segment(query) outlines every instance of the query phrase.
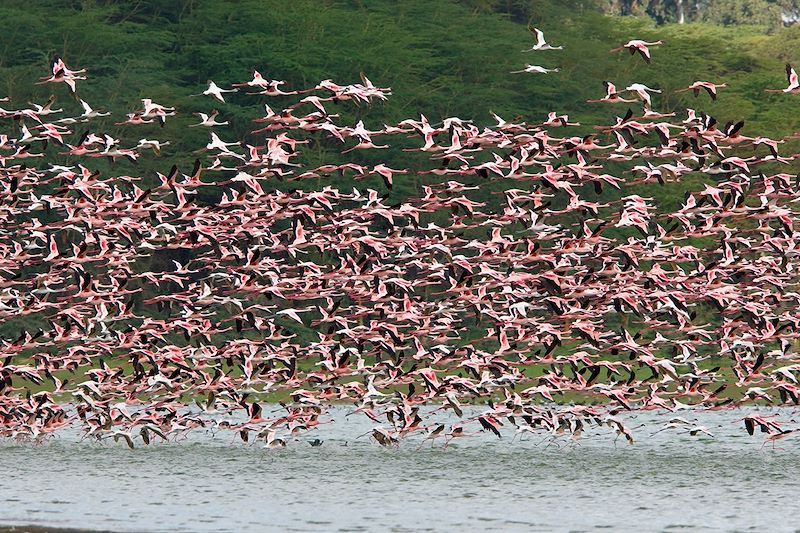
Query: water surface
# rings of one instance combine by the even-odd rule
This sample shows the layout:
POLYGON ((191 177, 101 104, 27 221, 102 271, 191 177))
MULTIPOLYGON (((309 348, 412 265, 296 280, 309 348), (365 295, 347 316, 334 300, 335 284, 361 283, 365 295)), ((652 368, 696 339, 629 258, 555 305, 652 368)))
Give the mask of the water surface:
MULTIPOLYGON (((395 448, 383 448, 361 435, 375 425, 362 416, 345 417, 346 408, 335 408, 335 422, 278 450, 232 441, 232 435, 195 433, 187 441, 128 449, 123 442, 81 443, 74 434, 58 437, 40 445, 0 443, 0 525, 27 524, 118 531, 181 532, 346 531, 693 531, 800 531, 798 440, 789 438, 762 449, 763 436, 749 436, 742 428, 743 411, 680 414, 707 426, 716 437, 695 437, 672 430, 653 434, 671 415, 637 414, 626 419, 633 429, 638 441, 632 447, 608 433, 593 432, 579 442, 531 435, 521 440, 508 431, 501 440, 487 434, 454 441, 450 447, 410 440, 395 448), (324 439, 322 447, 309 446, 309 438, 324 439)), ((796 413, 782 410, 779 417, 788 422, 796 413)))

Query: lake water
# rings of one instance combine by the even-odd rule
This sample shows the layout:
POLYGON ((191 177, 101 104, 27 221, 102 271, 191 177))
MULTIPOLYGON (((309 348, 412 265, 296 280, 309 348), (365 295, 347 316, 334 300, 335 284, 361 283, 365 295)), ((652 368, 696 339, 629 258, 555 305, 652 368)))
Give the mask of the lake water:
MULTIPOLYGON (((232 433, 211 437, 201 432, 182 442, 129 449, 122 443, 82 443, 69 434, 39 445, 0 443, 0 525, 26 524, 117 531, 183 532, 344 531, 666 531, 800 531, 800 441, 791 437, 762 449, 763 436, 746 434, 741 421, 746 412, 679 413, 708 427, 716 437, 694 437, 673 430, 652 434, 673 415, 636 414, 625 417, 634 430, 637 441, 632 447, 604 432, 589 433, 578 445, 565 440, 543 442, 541 435, 512 440, 513 432, 500 438, 484 435, 456 440, 447 448, 408 439, 397 448, 384 448, 359 435, 375 426, 363 416, 345 417, 345 408, 334 409, 335 423, 280 450, 232 442, 232 433), (318 436, 324 445, 312 448, 307 441, 318 436)), ((794 411, 776 411, 790 429, 794 411)))

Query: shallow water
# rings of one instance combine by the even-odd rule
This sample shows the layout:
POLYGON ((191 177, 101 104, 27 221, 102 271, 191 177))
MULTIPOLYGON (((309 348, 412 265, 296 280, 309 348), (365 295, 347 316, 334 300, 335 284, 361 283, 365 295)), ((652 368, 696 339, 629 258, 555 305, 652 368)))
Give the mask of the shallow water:
MULTIPOLYGON (((449 448, 408 440, 398 448, 383 448, 360 435, 375 425, 364 417, 343 417, 347 411, 338 407, 333 414, 336 422, 277 451, 231 441, 229 433, 213 439, 199 432, 184 442, 129 449, 123 443, 83 444, 68 434, 40 445, 0 443, 0 525, 29 524, 120 531, 184 532, 343 531, 744 531, 800 531, 800 467, 797 460, 800 441, 789 438, 762 449, 763 437, 747 435, 740 421, 746 412, 680 413, 709 427, 716 437, 694 437, 671 430, 653 434, 671 415, 640 414, 627 417, 629 426, 648 425, 633 430, 638 442, 631 447, 609 433, 592 433, 576 444, 563 440, 545 443, 539 435, 521 440, 508 433, 501 439, 484 435, 454 441, 449 448), (307 441, 315 436, 325 440, 321 447, 311 447, 307 441)), ((780 419, 789 421, 797 412, 779 411, 780 419)))

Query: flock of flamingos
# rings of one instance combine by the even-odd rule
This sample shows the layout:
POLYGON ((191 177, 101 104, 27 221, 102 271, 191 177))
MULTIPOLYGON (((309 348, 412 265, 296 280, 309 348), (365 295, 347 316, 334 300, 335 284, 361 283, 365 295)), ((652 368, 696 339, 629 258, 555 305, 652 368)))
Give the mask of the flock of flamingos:
MULTIPOLYGON (((41 84, 66 84, 64 92, 81 104, 84 113, 67 117, 53 97, 44 105, 0 112, 8 127, 0 139, 0 323, 19 332, 0 340, 0 437, 38 441, 65 427, 79 430, 85 438, 122 440, 130 446, 177 439, 193 429, 228 430, 238 439, 277 448, 298 437, 314 439, 334 403, 343 403, 375 422, 368 438, 389 447, 408 437, 445 443, 483 431, 502 437, 534 433, 567 443, 601 427, 633 443, 622 412, 658 409, 674 412, 665 429, 693 436, 714 434, 691 417, 693 410, 800 403, 800 292, 800 228, 795 228, 800 192, 797 174, 782 172, 795 156, 785 149, 797 136, 778 139, 743 135, 743 123, 721 126, 712 116, 689 109, 682 116, 653 110, 653 89, 637 82, 620 91, 609 81, 599 104, 642 103, 641 114, 629 110, 590 136, 573 136, 568 116, 551 113, 541 124, 497 118, 490 128, 454 117, 431 123, 425 116, 378 127, 340 123, 337 107, 367 105, 390 97, 390 89, 363 82, 344 85, 329 80, 296 92, 255 72, 252 79, 224 90, 212 81, 198 98, 215 98, 224 111, 199 114, 195 127, 208 129, 209 144, 199 149, 193 169, 166 165, 157 176, 126 175, 97 161, 157 157, 168 142, 143 137, 181 111, 143 98, 141 108, 116 122, 139 143, 122 141, 92 127, 104 114, 79 97, 86 70, 71 70, 57 56, 41 84), (286 109, 266 109, 242 142, 225 132, 224 101, 231 92, 247 93, 257 103, 292 100, 286 109), (707 184, 689 188, 673 210, 641 192, 673 186, 691 175, 707 184), (300 165, 302 150, 322 145, 347 155, 347 163, 300 165), (379 158, 392 141, 407 150, 415 168, 393 168, 379 158), (387 193, 401 183, 413 194, 394 204, 387 193), (50 164, 43 147, 55 144, 66 165, 50 164)), ((774 441, 794 434, 794 426, 757 410, 742 410, 742 428, 774 441)), ((622 47, 650 62, 652 43, 633 39, 622 47)), ((715 98, 721 85, 699 81, 684 89, 715 98)), ((781 93, 800 91, 796 73, 787 65, 788 85, 781 93)), ((554 50, 537 29, 533 51, 554 50)), ((530 64, 524 72, 548 72, 530 64)))

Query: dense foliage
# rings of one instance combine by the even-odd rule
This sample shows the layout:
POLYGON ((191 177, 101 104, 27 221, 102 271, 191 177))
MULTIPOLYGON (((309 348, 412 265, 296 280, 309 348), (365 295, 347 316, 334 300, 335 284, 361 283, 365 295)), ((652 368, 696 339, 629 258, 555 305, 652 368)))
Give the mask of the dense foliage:
MULTIPOLYGON (((609 79, 621 87, 635 81, 665 90, 653 105, 661 111, 682 111, 687 105, 707 111, 722 121, 743 119, 765 133, 779 136, 794 132, 796 101, 763 94, 763 88, 783 86, 783 63, 792 60, 800 30, 792 27, 767 36, 760 27, 729 29, 703 23, 657 27, 647 18, 602 16, 593 2, 568 1, 486 2, 371 1, 365 2, 269 2, 249 0, 234 3, 206 0, 44 1, 34 3, 10 0, 0 5, 0 17, 14 23, 0 37, 0 89, 18 103, 46 100, 51 87, 38 87, 34 93, 27 81, 45 72, 50 54, 59 52, 69 65, 90 68, 90 80, 84 89, 84 100, 132 110, 144 96, 179 107, 198 107, 183 95, 201 90, 209 77, 221 85, 246 78, 255 67, 273 79, 286 79, 288 88, 306 86, 324 77, 353 81, 362 70, 378 83, 394 88, 395 98, 382 109, 372 109, 368 119, 375 122, 397 120, 413 109, 437 119, 452 115, 487 123, 490 111, 536 121, 555 109, 592 125, 611 121, 613 109, 584 102, 602 95, 600 80, 609 79), (663 39, 668 44, 657 51, 657 60, 650 67, 626 55, 608 53, 609 49, 632 38, 663 39), (699 78, 731 85, 717 104, 670 92, 699 78), (524 26, 529 22, 544 29, 553 43, 564 46, 563 53, 521 54, 532 40, 524 26), (528 62, 561 67, 560 74, 540 77, 508 74, 528 62)), ((225 112, 243 134, 253 116, 235 97, 225 112)), ((59 92, 59 105, 73 106, 65 92, 59 92)), ((181 152, 181 146, 172 146, 170 156, 181 152)), ((121 118, 111 116, 109 126, 121 118)))
POLYGON ((797 23, 800 12, 800 3, 795 0, 600 0, 598 5, 605 13, 620 15, 648 15, 660 23, 671 22, 684 23, 694 21, 703 21, 722 25, 751 24, 765 25, 771 29, 784 25, 797 23))

